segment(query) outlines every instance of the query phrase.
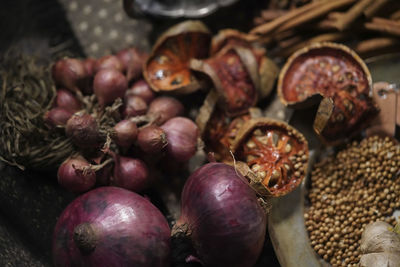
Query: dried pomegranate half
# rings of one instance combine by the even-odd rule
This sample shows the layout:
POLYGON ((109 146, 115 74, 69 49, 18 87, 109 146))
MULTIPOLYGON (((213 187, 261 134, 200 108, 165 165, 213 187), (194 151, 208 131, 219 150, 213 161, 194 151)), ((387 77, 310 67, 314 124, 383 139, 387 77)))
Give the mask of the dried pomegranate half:
POLYGON ((285 195, 293 190, 298 186, 305 176, 308 163, 308 143, 304 136, 294 128, 282 121, 265 118, 247 120, 237 133, 232 146, 235 159, 247 163, 251 171, 247 176, 250 180, 251 184, 257 191, 260 195, 276 197, 285 195))
POLYGON ((146 80, 153 90, 159 92, 168 92, 181 94, 190 93, 200 88, 200 84, 189 68, 189 61, 193 58, 206 58, 209 54, 209 50, 211 39, 211 34, 207 27, 200 21, 185 21, 174 26, 161 35, 158 39, 152 50, 151 55, 145 63, 143 74, 146 80))
POLYGON ((313 44, 298 51, 290 57, 280 73, 278 83, 278 94, 283 104, 297 108, 308 106, 322 97, 326 98, 321 103, 314 122, 314 128, 325 143, 337 143, 362 129, 367 122, 378 112, 372 98, 372 81, 370 73, 362 59, 353 51, 344 45, 326 42, 313 44))
POLYGON ((221 50, 214 56, 205 60, 200 60, 192 59, 189 66, 194 70, 204 73, 211 79, 216 89, 220 96, 219 106, 222 107, 228 116, 235 116, 246 113, 249 107, 253 106, 256 104, 258 97, 258 90, 260 86, 260 80, 258 70, 258 65, 255 57, 250 49, 237 46, 228 46, 221 50))

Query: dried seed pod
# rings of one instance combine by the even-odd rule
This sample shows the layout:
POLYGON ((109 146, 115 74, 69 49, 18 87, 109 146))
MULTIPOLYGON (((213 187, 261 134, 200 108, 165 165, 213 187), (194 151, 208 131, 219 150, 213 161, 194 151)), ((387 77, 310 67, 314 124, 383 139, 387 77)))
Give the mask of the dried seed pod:
POLYGON ((206 60, 202 60, 192 59, 189 66, 194 70, 207 74, 212 81, 217 91, 220 95, 220 101, 219 106, 223 108, 228 116, 235 116, 246 113, 249 107, 254 106, 258 98, 258 91, 260 87, 260 80, 257 61, 255 56, 251 50, 247 48, 236 46, 228 46, 223 49, 213 57, 206 60))
POLYGON ((247 120, 237 133, 232 145, 232 149, 236 159, 247 163, 253 174, 248 177, 251 183, 260 195, 277 197, 285 195, 295 189, 300 183, 305 176, 308 160, 308 143, 304 136, 294 128, 284 122, 265 118, 247 120))
POLYGON ((363 128, 365 124, 377 113, 377 109, 371 97, 372 89, 372 82, 370 73, 365 64, 356 53, 344 45, 326 42, 324 43, 315 43, 298 51, 290 57, 280 73, 278 84, 278 92, 281 102, 286 105, 296 108, 306 107, 316 102, 317 99, 326 98, 321 103, 314 122, 314 129, 326 143, 336 143, 352 135, 363 128))
POLYGON ((151 54, 145 64, 143 73, 144 77, 153 90, 157 92, 167 92, 183 94, 192 92, 200 88, 200 84, 189 68, 189 61, 193 58, 204 58, 208 56, 209 52, 209 47, 211 39, 211 34, 205 25, 199 21, 186 21, 172 27, 168 30, 159 38, 154 46, 151 54))

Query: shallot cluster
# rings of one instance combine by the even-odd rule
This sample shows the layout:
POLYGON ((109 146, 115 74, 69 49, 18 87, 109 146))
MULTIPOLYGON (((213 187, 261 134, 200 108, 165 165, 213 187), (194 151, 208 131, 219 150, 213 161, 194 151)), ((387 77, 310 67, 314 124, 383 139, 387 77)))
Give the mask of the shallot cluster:
POLYGON ((151 174, 150 169, 164 159, 168 158, 180 163, 187 162, 195 153, 197 149, 197 140, 199 136, 197 125, 189 119, 184 117, 184 107, 178 99, 168 96, 158 96, 141 76, 143 61, 147 58, 146 54, 134 48, 130 48, 121 51, 114 55, 108 55, 98 59, 89 58, 85 59, 65 58, 58 61, 53 65, 52 73, 57 89, 57 95, 54 103, 54 107, 45 114, 44 120, 50 129, 58 130, 63 129, 76 148, 77 154, 72 156, 63 162, 58 171, 58 182, 68 190, 77 193, 85 192, 97 185, 111 185, 120 187, 139 193, 151 185, 151 174))

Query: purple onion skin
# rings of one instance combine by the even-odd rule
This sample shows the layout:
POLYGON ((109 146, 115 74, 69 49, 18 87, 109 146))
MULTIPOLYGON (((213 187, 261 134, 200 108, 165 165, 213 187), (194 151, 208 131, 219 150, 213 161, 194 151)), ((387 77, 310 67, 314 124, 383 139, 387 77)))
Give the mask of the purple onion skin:
POLYGON ((97 60, 96 66, 95 67, 95 71, 97 72, 103 69, 113 69, 118 71, 122 73, 123 71, 124 73, 124 67, 121 61, 116 56, 112 55, 107 55, 97 60))
POLYGON ((87 114, 83 114, 81 115, 75 114, 68 120, 66 126, 65 130, 67 136, 71 138, 72 142, 78 147, 82 149, 96 148, 100 145, 101 141, 100 135, 97 122, 91 115, 87 114))
POLYGON ((138 146, 140 147, 143 152, 150 154, 156 154, 162 152, 162 151, 168 144, 167 137, 165 133, 160 127, 153 125, 152 125, 141 129, 139 132, 137 142, 138 146))
POLYGON ((138 129, 135 123, 129 120, 123 120, 119 122, 114 126, 115 134, 113 137, 114 142, 119 146, 121 147, 128 148, 134 143, 138 135, 138 129))
POLYGON ((119 187, 135 192, 140 192, 144 190, 149 184, 149 173, 148 169, 146 165, 142 160, 125 157, 117 155, 115 159, 114 171, 112 179, 112 184, 119 187))
POLYGON ((128 83, 126 77, 120 72, 114 69, 103 69, 95 74, 93 85, 94 93, 97 97, 98 101, 101 106, 105 106, 106 105, 111 104, 118 98, 123 98, 128 87, 128 83))
POLYGON ((194 122, 187 118, 181 117, 176 117, 169 120, 161 126, 166 134, 168 143, 167 148, 167 154, 177 161, 181 162, 185 162, 189 160, 196 152, 197 148, 197 140, 199 136, 199 131, 197 126, 194 122))
POLYGON ((57 176, 59 184, 66 189, 71 192, 80 193, 87 191, 95 185, 96 181, 96 175, 94 172, 90 172, 84 173, 81 167, 88 167, 91 165, 82 157, 77 157, 75 158, 70 158, 66 160, 62 163, 58 169, 57 176))
POLYGON ((145 80, 141 79, 134 83, 131 87, 126 93, 128 95, 133 95, 141 97, 147 104, 150 104, 152 100, 156 97, 156 95, 145 80))
POLYGON ((148 107, 146 103, 141 97, 133 95, 126 95, 124 100, 125 104, 122 114, 126 118, 142 115, 146 114, 147 109, 148 107))
POLYGON ((83 62, 84 65, 88 76, 91 77, 93 77, 95 74, 95 70, 97 62, 97 60, 93 58, 86 58, 83 62))
MULTIPOLYGON (((160 211, 148 200, 133 192, 115 187, 101 187, 83 194, 68 205, 59 218, 53 234, 53 245, 52 249, 54 265, 66 267, 78 266, 95 267, 129 267, 133 266, 150 267, 165 267, 170 266, 170 231, 167 221, 160 211), (77 245, 78 244, 74 239, 74 233, 78 226, 84 223, 91 226, 95 231, 95 242, 91 242, 91 250, 82 251, 77 245)), ((88 235, 90 239, 93 235, 88 235)))
POLYGON ((50 128, 54 128, 58 126, 65 126, 67 122, 71 117, 73 114, 72 112, 60 107, 55 107, 46 112, 44 116, 44 120, 46 125, 50 128))
POLYGON ((205 266, 218 267, 222 266, 239 267, 249 267, 254 266, 262 250, 266 232, 266 214, 260 205, 254 192, 246 182, 244 177, 237 173, 233 167, 222 163, 208 163, 194 172, 186 182, 182 192, 181 201, 181 217, 177 223, 181 225, 186 224, 191 232, 190 236, 198 257, 205 266))
POLYGON ((88 83, 88 77, 86 69, 82 61, 78 59, 70 58, 65 58, 67 59, 62 59, 58 61, 53 65, 52 70, 52 75, 55 82, 57 86, 65 88, 73 92, 75 92, 83 88, 87 87, 88 83))
POLYGON ((69 111, 74 113, 82 108, 82 105, 80 101, 69 91, 62 89, 58 89, 57 92, 55 103, 57 107, 63 108, 69 111))

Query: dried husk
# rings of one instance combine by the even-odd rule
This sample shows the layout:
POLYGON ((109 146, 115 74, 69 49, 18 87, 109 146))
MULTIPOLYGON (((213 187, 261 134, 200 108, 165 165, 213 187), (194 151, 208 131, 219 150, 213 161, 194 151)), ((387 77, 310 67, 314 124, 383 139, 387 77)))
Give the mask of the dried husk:
POLYGON ((189 20, 178 24, 172 27, 160 36, 154 46, 150 55, 144 65, 143 72, 144 77, 152 89, 157 92, 173 93, 178 94, 189 94, 201 88, 203 84, 193 74, 189 68, 189 61, 193 58, 206 58, 209 54, 209 48, 211 40, 211 34, 207 27, 200 21, 195 21, 189 20))
POLYGON ((250 49, 236 46, 228 46, 223 49, 213 57, 205 60, 192 59, 190 62, 191 69, 204 73, 212 80, 213 84, 220 96, 219 102, 219 106, 223 108, 228 116, 237 116, 246 113, 248 109, 256 104, 258 97, 258 93, 260 86, 260 80, 258 70, 258 65, 255 57, 250 49), (239 76, 237 72, 238 70, 242 71, 241 76, 245 76, 239 81, 246 84, 246 89, 237 87, 238 78, 239 76), (229 59, 233 59, 238 58, 238 65, 231 65, 229 59), (228 61, 229 62, 225 62, 225 57, 229 57, 228 61), (222 70, 226 71, 223 75, 221 72, 222 70), (238 98, 242 101, 237 102, 238 98))
POLYGON ((378 109, 372 98, 372 80, 371 75, 367 67, 360 57, 353 51, 346 46, 340 44, 325 42, 310 45, 296 52, 290 57, 280 73, 278 81, 278 94, 281 101, 284 105, 294 108, 306 108, 316 103, 320 104, 314 123, 314 129, 324 143, 331 145, 340 143, 362 130, 378 112, 378 109), (321 63, 319 73, 313 72, 314 77, 307 76, 302 78, 299 73, 305 69, 301 69, 301 63, 307 60, 309 56, 328 56, 333 57, 338 61, 335 63, 327 62, 330 64, 340 64, 327 67, 321 63), (289 81, 294 75, 302 83, 296 83, 296 90, 289 91, 289 81), (327 81, 329 86, 320 87, 316 86, 321 79, 327 81), (325 77, 320 75, 326 75, 328 77, 323 79, 319 77, 325 77), (347 63, 352 65, 348 68, 347 63))
POLYGON ((1 61, 0 76, 2 89, 0 99, 0 129, 1 133, 0 150, 0 159, 21 169, 29 168, 39 170, 54 169, 63 161, 74 152, 73 146, 68 138, 66 138, 62 131, 51 131, 45 126, 43 118, 44 113, 51 108, 55 95, 55 87, 51 77, 50 71, 48 66, 39 65, 38 60, 28 56, 18 56, 11 54, 7 54, 1 61))
MULTIPOLYGON (((277 197, 285 195, 295 189, 301 182, 304 178, 308 167, 308 143, 305 137, 297 130, 285 122, 268 118, 262 117, 260 118, 253 118, 245 122, 236 134, 236 136, 231 148, 236 160, 245 161, 241 152, 242 147, 249 136, 256 128, 267 128, 278 129, 283 132, 287 133, 287 135, 298 143, 297 148, 293 142, 292 144, 293 148, 289 154, 283 156, 288 157, 300 151, 307 157, 307 161, 302 166, 301 176, 295 179, 292 172, 292 177, 284 187, 273 191, 266 185, 271 177, 262 178, 252 171, 249 166, 247 177, 250 181, 250 183, 259 195, 266 197, 277 197)), ((283 149, 280 146, 278 150, 283 149)), ((273 163, 272 167, 276 167, 273 163)), ((269 145, 272 149, 272 144, 269 145)))
POLYGON ((226 47, 242 47, 247 48, 252 50, 253 54, 256 58, 258 66, 258 71, 260 79, 259 88, 259 99, 262 99, 268 96, 272 91, 274 87, 276 81, 279 74, 279 69, 277 65, 270 59, 266 56, 266 52, 264 48, 257 43, 258 37, 254 35, 247 34, 233 29, 224 29, 220 31, 213 37, 211 46, 211 50, 210 54, 213 56, 223 49, 226 49, 226 47))

